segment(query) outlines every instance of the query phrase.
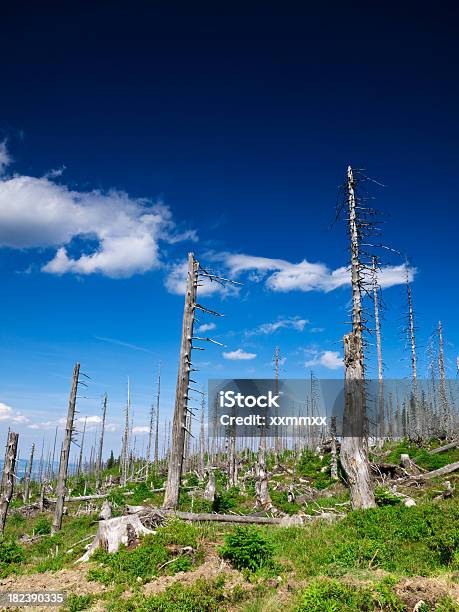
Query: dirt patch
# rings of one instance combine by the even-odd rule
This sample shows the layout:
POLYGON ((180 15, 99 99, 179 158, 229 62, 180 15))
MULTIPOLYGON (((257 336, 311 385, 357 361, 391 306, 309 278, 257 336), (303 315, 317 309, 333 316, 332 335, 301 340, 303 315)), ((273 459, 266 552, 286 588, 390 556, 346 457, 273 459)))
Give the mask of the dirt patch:
POLYGON ((446 597, 450 597, 455 603, 459 604, 459 584, 455 584, 449 581, 447 577, 426 578, 417 577, 403 579, 396 585, 395 590, 400 598, 408 607, 411 611, 417 603, 422 600, 427 604, 434 604, 446 597))
MULTIPOLYGON (((79 595, 88 594, 100 594, 108 590, 107 587, 96 582, 88 582, 86 578, 87 567, 78 567, 80 568, 65 569, 55 572, 48 572, 26 575, 12 575, 6 578, 0 580, 0 592, 48 591, 63 592, 67 594, 75 594, 79 595)), ((38 606, 25 608, 31 612, 58 610, 61 607, 49 607, 38 606)), ((8 608, 9 612, 13 609, 8 608)))
POLYGON ((229 591, 237 585, 248 585, 241 573, 231 568, 226 562, 219 558, 215 551, 209 551, 204 562, 193 571, 183 572, 179 572, 172 576, 161 576, 144 585, 144 591, 145 595, 151 595, 160 593, 172 584, 180 582, 185 585, 190 585, 200 578, 210 579, 211 580, 216 578, 220 575, 224 574, 226 587, 229 591))

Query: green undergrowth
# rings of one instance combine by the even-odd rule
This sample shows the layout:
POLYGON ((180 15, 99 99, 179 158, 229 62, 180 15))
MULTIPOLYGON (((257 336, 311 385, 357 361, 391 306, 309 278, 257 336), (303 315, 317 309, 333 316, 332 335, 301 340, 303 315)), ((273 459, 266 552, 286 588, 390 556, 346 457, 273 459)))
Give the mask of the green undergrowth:
MULTIPOLYGON (((408 454, 413 461, 420 467, 429 471, 435 470, 454 462, 459 461, 459 449, 452 449, 435 454, 429 454, 428 448, 421 448, 415 444, 411 443, 407 440, 403 440, 394 447, 391 445, 391 451, 386 460, 391 463, 399 464, 401 454, 408 454)), ((436 441, 431 444, 429 448, 434 448, 442 445, 436 441)))
POLYGON ((278 529, 275 540, 277 558, 292 569, 301 577, 306 577, 322 575, 339 576, 350 572, 380 569, 400 575, 413 576, 427 576, 459 569, 459 504, 456 499, 448 502, 430 503, 410 508, 401 505, 380 507, 368 510, 351 512, 342 520, 333 524, 318 522, 307 528, 286 528, 278 529))
POLYGON ((174 520, 157 530, 157 534, 145 536, 136 548, 130 550, 122 547, 115 553, 108 553, 100 549, 95 552, 91 559, 94 564, 88 572, 88 580, 97 581, 107 586, 116 584, 129 585, 144 584, 160 574, 172 575, 178 572, 191 570, 202 562, 203 556, 198 544, 200 537, 199 530, 194 526, 182 521, 174 520), (182 550, 187 546, 189 550, 182 550))

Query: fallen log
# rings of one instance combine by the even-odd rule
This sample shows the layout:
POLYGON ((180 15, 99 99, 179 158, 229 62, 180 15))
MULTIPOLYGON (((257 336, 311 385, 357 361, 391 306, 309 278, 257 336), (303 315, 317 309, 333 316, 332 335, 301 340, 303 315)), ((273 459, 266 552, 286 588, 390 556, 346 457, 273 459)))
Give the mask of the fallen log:
POLYGON ((447 465, 443 467, 414 477, 417 480, 426 480, 445 475, 453 472, 459 469, 459 461, 452 463, 447 465))
POLYGON ((343 514, 338 514, 325 512, 319 515, 314 516, 308 515, 296 515, 280 517, 271 517, 252 515, 224 514, 210 513, 196 513, 155 508, 151 508, 144 506, 127 506, 127 511, 134 514, 147 515, 151 513, 155 516, 174 517, 189 521, 202 522, 212 521, 215 522, 248 524, 260 524, 285 526, 300 525, 319 519, 332 520, 343 517, 343 514))
POLYGON ((450 443, 443 446, 432 449, 428 451, 428 454, 432 454, 430 455, 436 454, 459 447, 459 440, 450 443))

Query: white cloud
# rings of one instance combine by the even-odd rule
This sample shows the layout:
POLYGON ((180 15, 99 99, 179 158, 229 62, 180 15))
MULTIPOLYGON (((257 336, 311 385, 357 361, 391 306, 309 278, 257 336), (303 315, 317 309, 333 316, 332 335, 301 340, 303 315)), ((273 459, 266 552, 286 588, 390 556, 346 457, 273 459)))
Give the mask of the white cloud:
POLYGON ((301 319, 300 317, 290 317, 292 318, 279 319, 275 322, 262 324, 253 330, 246 332, 248 336, 260 334, 265 335, 273 334, 280 329, 291 329, 302 332, 309 321, 305 319, 301 319))
POLYGON ((216 324, 214 323, 207 323, 199 325, 199 326, 196 331, 199 333, 203 333, 216 329, 216 324))
POLYGON ((304 365, 306 368, 310 368, 318 366, 322 366, 328 369, 335 370, 343 367, 343 359, 337 351, 324 350, 324 351, 309 350, 308 352, 311 358, 305 361, 304 365))
POLYGON ((0 403, 0 421, 7 421, 13 423, 21 423, 25 424, 29 422, 29 419, 11 407, 1 402, 0 403))
POLYGON ((256 354, 252 353, 246 352, 239 348, 238 350, 223 353, 223 357, 228 360, 251 360, 255 358, 256 358, 256 354))
MULTIPOLYGON (((56 255, 42 267, 43 271, 54 274, 75 273, 83 275, 100 273, 113 278, 130 276, 136 273, 142 273, 160 266, 160 241, 174 243, 183 240, 196 240, 196 234, 193 230, 178 232, 169 208, 161 203, 154 203, 146 199, 134 198, 121 191, 76 191, 54 181, 55 176, 44 177, 14 176, 0 181, 0 247, 21 248, 57 247, 56 255), (76 236, 83 240, 83 246, 75 255, 71 243, 76 236)), ((0 150, 0 170, 7 162, 5 144, 0 150)))
MULTIPOLYGON (((333 270, 329 269, 325 264, 308 262, 306 259, 298 263, 292 263, 285 260, 251 256, 242 254, 237 255, 226 253, 216 256, 216 259, 222 259, 228 267, 232 275, 237 275, 243 272, 250 272, 252 281, 257 282, 264 280, 268 288, 277 292, 286 292, 296 290, 305 292, 312 291, 319 291, 328 292, 350 284, 350 272, 348 268, 343 266, 333 270)), ((406 266, 404 264, 397 266, 386 266, 378 271, 378 281, 382 288, 387 288, 394 285, 403 284, 406 280, 406 266)), ((409 281, 413 280, 416 269, 408 266, 409 281)))
POLYGON ((135 434, 149 433, 149 431, 150 431, 148 426, 135 426, 134 428, 133 426, 132 432, 135 434))
POLYGON ((55 429, 56 426, 62 425, 61 420, 52 421, 50 420, 51 421, 41 422, 31 423, 31 424, 27 426, 31 429, 36 430, 46 430, 55 429))

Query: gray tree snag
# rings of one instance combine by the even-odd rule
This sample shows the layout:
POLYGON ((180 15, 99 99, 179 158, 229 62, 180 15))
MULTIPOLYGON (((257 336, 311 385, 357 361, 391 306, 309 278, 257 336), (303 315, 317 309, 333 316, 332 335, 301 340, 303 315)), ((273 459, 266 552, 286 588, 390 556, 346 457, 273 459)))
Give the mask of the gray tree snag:
POLYGON ((128 376, 127 389, 127 400, 125 412, 125 425, 123 435, 121 455, 120 461, 121 463, 121 480, 124 487, 127 481, 129 468, 129 443, 130 435, 129 437, 130 429, 130 381, 128 376))
POLYGON ((161 382, 161 362, 159 362, 158 367, 157 393, 156 409, 155 414, 155 426, 154 461, 156 468, 159 462, 159 424, 160 404, 161 382))
POLYGON ((103 449, 105 428, 106 416, 107 404, 108 400, 107 393, 105 393, 104 396, 102 415, 101 431, 100 433, 98 453, 96 463, 96 490, 100 489, 101 479, 102 461, 103 453, 103 449))
POLYGON ((9 431, 8 434, 2 478, 3 486, 0 498, 0 535, 3 535, 8 511, 8 508, 13 495, 16 459, 19 434, 9 431))
POLYGON ((77 470, 77 476, 81 475, 83 464, 83 459, 84 445, 86 430, 87 421, 87 417, 85 417, 84 422, 82 436, 80 445, 79 458, 77 470))
POLYGON ((349 165, 347 173, 347 193, 351 264, 352 314, 352 332, 344 336, 345 392, 344 421, 343 436, 340 453, 341 462, 345 471, 350 489, 351 504, 354 509, 376 507, 368 457, 365 405, 364 367, 363 334, 362 305, 361 293, 362 287, 358 218, 356 209, 355 184, 352 169, 349 165))
POLYGON ((202 395, 201 405, 200 424, 199 450, 199 474, 202 479, 205 475, 205 397, 206 396, 202 395))
POLYGON ((438 321, 438 337, 439 341, 438 362, 438 368, 440 377, 439 392, 439 401, 441 413, 441 430, 444 435, 448 436, 450 428, 450 418, 448 401, 447 397, 445 368, 444 349, 442 325, 442 321, 438 321))
POLYGON ((379 306, 379 288, 377 272, 377 259, 374 255, 372 259, 373 295, 375 329, 377 352, 378 380, 378 433, 381 440, 384 438, 385 430, 384 405, 383 369, 382 351, 379 306))
POLYGON ((176 393, 172 432, 172 442, 169 455, 168 475, 163 506, 166 509, 176 509, 178 504, 185 447, 185 439, 189 388, 191 364, 191 355, 197 291, 199 264, 195 259, 193 253, 189 253, 188 258, 187 283, 182 328, 182 333, 176 393))
POLYGON ((80 364, 77 362, 74 367, 71 389, 69 399, 68 410, 65 433, 61 451, 56 492, 56 504, 52 527, 53 534, 61 530, 62 523, 62 519, 64 507, 64 501, 66 493, 66 483, 70 450, 74 428, 74 420, 80 369, 80 364))
POLYGON ((28 464, 26 473, 24 479, 24 485, 23 500, 24 504, 28 504, 29 499, 30 487, 31 476, 33 467, 33 461, 34 455, 35 445, 36 444, 32 443, 30 456, 28 464))

